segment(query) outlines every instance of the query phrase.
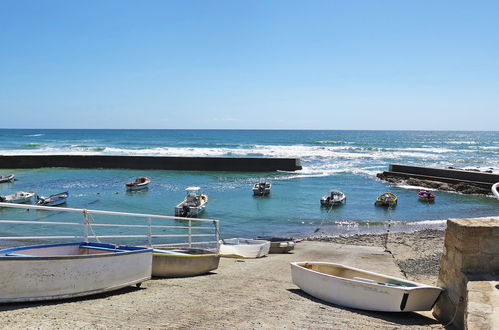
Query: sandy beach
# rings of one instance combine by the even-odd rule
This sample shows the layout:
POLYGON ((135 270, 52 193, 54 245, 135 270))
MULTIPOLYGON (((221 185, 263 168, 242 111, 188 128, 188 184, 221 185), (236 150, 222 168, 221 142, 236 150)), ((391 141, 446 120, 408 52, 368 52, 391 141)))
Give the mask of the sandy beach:
POLYGON ((77 299, 40 303, 9 304, 0 306, 0 327, 6 329, 223 329, 297 328, 308 329, 364 329, 368 328, 411 329, 442 328, 440 324, 432 318, 430 312, 414 313, 380 313, 355 310, 322 302, 302 292, 291 281, 289 262, 309 260, 322 261, 332 261, 414 280, 435 285, 438 272, 438 260, 443 248, 443 232, 426 230, 413 233, 397 233, 389 235, 385 249, 385 235, 369 235, 328 238, 321 241, 307 240, 298 243, 292 254, 273 254, 261 259, 242 259, 222 258, 218 269, 207 275, 189 278, 167 279, 154 279, 143 284, 141 288, 130 287, 115 292, 77 299))

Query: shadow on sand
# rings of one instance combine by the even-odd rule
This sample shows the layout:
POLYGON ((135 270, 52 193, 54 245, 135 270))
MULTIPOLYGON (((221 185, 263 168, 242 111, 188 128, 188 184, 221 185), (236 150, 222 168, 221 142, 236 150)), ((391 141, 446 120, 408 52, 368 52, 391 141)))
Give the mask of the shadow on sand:
POLYGON ((382 312, 368 311, 350 308, 335 304, 326 302, 322 300, 316 298, 306 293, 299 289, 288 289, 289 292, 293 293, 302 297, 321 304, 328 306, 345 310, 354 313, 380 319, 401 325, 405 325, 408 326, 412 325, 417 326, 422 326, 441 325, 441 323, 436 320, 414 312, 382 312))

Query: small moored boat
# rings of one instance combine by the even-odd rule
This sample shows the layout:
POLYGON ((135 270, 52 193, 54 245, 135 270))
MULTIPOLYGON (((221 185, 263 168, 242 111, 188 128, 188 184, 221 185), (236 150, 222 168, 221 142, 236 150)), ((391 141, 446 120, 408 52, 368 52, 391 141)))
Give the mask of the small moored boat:
POLYGON ((30 202, 35 193, 31 192, 26 192, 20 191, 13 194, 4 196, 0 196, 0 202, 17 203, 17 204, 30 202))
POLYGON ((372 311, 395 312, 424 311, 431 310, 433 306, 443 289, 438 287, 418 283, 339 264, 324 262, 291 262, 292 280, 299 288, 310 295, 327 302, 347 307, 372 311))
POLYGON ((329 192, 320 199, 321 206, 325 206, 329 207, 331 206, 340 205, 346 202, 346 196, 343 192, 334 190, 332 190, 329 192))
POLYGON ((14 180, 15 176, 14 174, 9 174, 11 175, 5 175, 7 176, 1 175, 0 178, 0 183, 12 182, 10 181, 14 180))
POLYGON ((265 240, 261 240, 241 238, 232 238, 230 239, 225 239, 220 241, 220 254, 224 257, 255 258, 259 258, 268 255, 270 247, 270 241, 265 240))
POLYGON ((418 196, 421 201, 434 201, 436 196, 431 191, 424 189, 422 189, 418 191, 418 196))
POLYGON ((185 189, 187 193, 185 199, 175 207, 175 216, 184 217, 196 217, 200 213, 204 211, 208 200, 208 195, 200 193, 200 187, 189 187, 185 189))
POLYGON ((36 199, 36 205, 51 206, 55 206, 60 205, 66 203, 69 193, 67 192, 51 195, 48 197, 38 196, 37 194, 36 199))
POLYGON ((218 268, 220 257, 220 255, 209 250, 192 248, 154 248, 153 253, 152 272, 152 276, 159 277, 185 277, 201 275, 209 272, 218 268))
POLYGON ((141 282, 148 280, 151 276, 152 249, 129 246, 118 246, 110 244, 80 242, 78 243, 48 244, 5 249, 0 251, 0 275, 2 282, 0 289, 0 303, 62 299, 95 294, 119 289, 128 286, 135 285, 140 286, 141 282))
POLYGON ((147 188, 149 184, 151 181, 151 179, 147 177, 139 177, 134 180, 134 181, 126 183, 125 185, 127 190, 139 190, 147 188))
POLYGON ((387 192, 380 195, 376 198, 375 205, 380 206, 395 206, 397 203, 398 198, 396 194, 389 192, 387 192))
POLYGON ((265 196, 270 194, 270 192, 272 185, 270 182, 258 182, 254 184, 252 190, 254 195, 257 196, 265 196))

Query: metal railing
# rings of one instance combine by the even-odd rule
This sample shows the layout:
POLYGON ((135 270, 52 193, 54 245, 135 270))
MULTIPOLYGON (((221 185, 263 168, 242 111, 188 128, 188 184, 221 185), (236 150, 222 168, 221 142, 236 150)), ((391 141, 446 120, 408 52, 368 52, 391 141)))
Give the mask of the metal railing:
POLYGON ((185 238, 186 242, 179 242, 163 244, 162 245, 174 246, 215 245, 218 252, 220 235, 219 220, 195 218, 188 218, 137 213, 119 212, 73 208, 41 206, 21 204, 5 203, 1 202, 0 207, 19 209, 52 211, 72 213, 80 213, 82 216, 82 222, 43 221, 37 220, 16 220, 0 219, 0 224, 20 224, 43 225, 66 226, 83 226, 83 236, 74 235, 32 236, 6 236, 0 237, 0 240, 22 240, 55 239, 82 239, 87 242, 91 236, 97 241, 101 238, 136 238, 147 239, 147 245, 151 247, 155 245, 152 240, 162 238, 185 238), (126 217, 133 217, 146 219, 148 223, 142 224, 97 223, 92 219, 92 215, 108 215, 126 217), (117 235, 99 235, 95 234, 94 227, 104 227, 131 228, 138 229, 142 228, 147 229, 147 234, 117 235), (167 225, 152 225, 152 219, 182 220, 183 224, 167 225), (175 231, 182 230, 187 232, 184 234, 156 234, 152 232, 156 229, 165 229, 175 231), (203 241, 197 241, 192 238, 211 237, 215 240, 203 241), (213 226, 206 226, 209 222, 213 226), (207 231, 212 231, 209 233, 203 233, 207 231))

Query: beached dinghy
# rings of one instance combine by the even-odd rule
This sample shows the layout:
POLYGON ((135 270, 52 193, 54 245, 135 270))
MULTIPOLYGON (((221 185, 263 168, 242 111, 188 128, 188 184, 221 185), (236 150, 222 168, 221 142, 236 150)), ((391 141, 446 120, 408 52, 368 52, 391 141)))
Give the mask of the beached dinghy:
POLYGON ((436 196, 431 191, 424 189, 422 189, 418 191, 418 196, 421 201, 425 201, 429 202, 434 201, 436 196))
POLYGON ((9 174, 11 175, 5 175, 7 176, 1 175, 0 178, 0 183, 12 182, 10 181, 14 180, 15 176, 14 174, 9 174))
POLYGON ((252 190, 254 195, 257 196, 265 196, 270 194, 270 192, 272 185, 270 182, 258 182, 254 184, 252 190))
POLYGON ((24 192, 20 191, 13 194, 4 196, 0 196, 0 202, 16 203, 17 204, 30 202, 32 198, 35 194, 32 192, 24 192))
POLYGON ((431 286, 347 266, 328 262, 292 262, 291 266, 292 280, 299 288, 310 295, 327 302, 347 307, 372 311, 395 312, 424 311, 431 310, 438 297, 443 290, 439 287, 431 286))
POLYGON ((48 197, 38 196, 37 194, 36 199, 36 205, 49 206, 57 206, 66 203, 69 193, 67 192, 51 195, 48 197))
POLYGON ((329 192, 320 199, 321 206, 325 206, 327 207, 339 205, 343 204, 346 200, 346 196, 343 192, 332 190, 329 192))
POLYGON ((151 181, 151 179, 147 177, 139 177, 134 180, 134 181, 126 183, 125 185, 127 190, 131 190, 129 191, 135 190, 139 190, 143 189, 148 188, 148 186, 151 181))
POLYGON ((268 255, 270 247, 270 241, 264 240, 260 240, 241 238, 233 238, 229 239, 225 239, 220 241, 220 254, 224 257, 231 257, 254 258, 259 258, 268 255))
POLYGON ((80 242, 78 243, 51 244, 21 247, 0 250, 0 277, 2 281, 0 287, 0 303, 61 299, 88 295, 115 290, 128 286, 135 285, 139 286, 141 282, 148 280, 151 276, 152 249, 128 246, 117 246, 110 244, 80 242))
POLYGON ((187 194, 184 200, 175 207, 175 216, 184 217, 196 217, 200 213, 204 211, 208 200, 208 195, 200 193, 200 187, 187 187, 186 190, 187 194))
POLYGON ((255 239, 260 240, 265 240, 270 241, 270 245, 269 254, 280 254, 287 253, 294 249, 295 245, 295 241, 291 238, 277 237, 260 237, 260 236, 255 238, 255 239))
POLYGON ((209 250, 192 248, 177 248, 173 249, 169 248, 154 248, 153 253, 152 272, 152 276, 159 277, 187 277, 205 274, 218 268, 220 257, 220 255, 209 250))
POLYGON ((380 206, 395 206, 397 203, 398 198, 396 194, 389 192, 387 192, 380 195, 376 198, 375 205, 380 206))

